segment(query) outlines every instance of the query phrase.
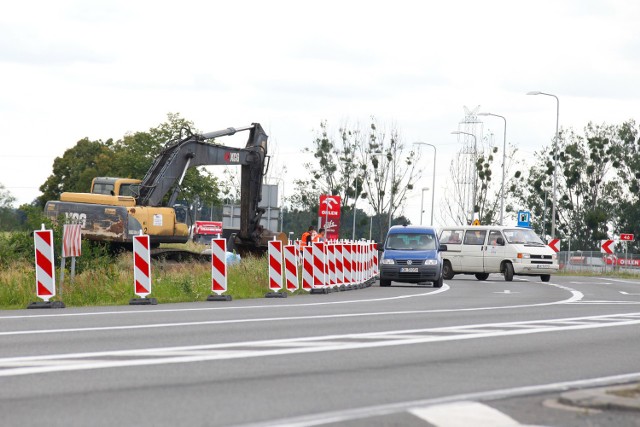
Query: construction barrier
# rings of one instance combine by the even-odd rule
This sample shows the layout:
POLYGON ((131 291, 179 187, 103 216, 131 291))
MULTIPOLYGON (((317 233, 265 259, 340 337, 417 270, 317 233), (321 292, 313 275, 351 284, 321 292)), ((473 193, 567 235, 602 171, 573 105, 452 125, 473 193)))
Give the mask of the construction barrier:
POLYGON ((302 289, 310 292, 313 287, 313 261, 312 246, 306 246, 302 248, 302 289))
POLYGON ((154 298, 146 298, 151 292, 151 271, 150 248, 150 235, 142 235, 133 236, 133 250, 134 272, 134 293, 140 298, 134 298, 130 300, 130 305, 156 305, 158 301, 154 298))
POLYGON ((282 242, 274 239, 274 240, 268 242, 268 257, 269 279, 269 288, 271 292, 268 292, 264 297, 271 298, 283 298, 287 296, 286 292, 279 292, 282 288, 283 277, 282 270, 283 272, 282 253, 282 242))
POLYGON ((207 297, 207 301, 231 301, 232 297, 229 295, 221 295, 228 290, 227 279, 227 260, 226 256, 227 250, 227 241, 223 238, 218 237, 211 240, 211 246, 212 250, 211 257, 211 276, 212 274, 211 290, 216 295, 210 295, 207 297))
POLYGON ((299 287, 297 254, 296 245, 285 245, 284 247, 285 279, 286 289, 291 292, 295 292, 299 287))
POLYGON ((73 282, 75 275, 75 271, 76 257, 81 256, 81 224, 64 224, 63 231, 61 258, 60 276, 59 287, 60 296, 62 296, 66 259, 67 257, 71 257, 71 281, 73 282))
POLYGON ((48 301, 56 295, 55 276, 55 270, 53 240, 53 230, 46 230, 43 223, 41 230, 34 231, 35 268, 36 272, 36 296, 45 302, 39 301, 30 303, 26 308, 65 308, 64 304, 60 301, 48 301))
POLYGON ((313 242, 312 245, 313 267, 313 288, 310 293, 327 293, 326 282, 326 265, 325 242, 313 242))

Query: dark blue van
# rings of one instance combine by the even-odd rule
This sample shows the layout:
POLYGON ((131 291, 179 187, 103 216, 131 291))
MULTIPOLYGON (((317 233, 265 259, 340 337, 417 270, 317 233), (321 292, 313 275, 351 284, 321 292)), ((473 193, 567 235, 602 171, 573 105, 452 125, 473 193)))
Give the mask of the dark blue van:
POLYGON ((392 281, 408 283, 417 283, 432 282, 434 287, 440 288, 443 284, 441 251, 447 251, 446 245, 440 245, 435 228, 423 226, 397 226, 390 227, 385 241, 383 254, 380 260, 380 286, 390 286, 392 281))

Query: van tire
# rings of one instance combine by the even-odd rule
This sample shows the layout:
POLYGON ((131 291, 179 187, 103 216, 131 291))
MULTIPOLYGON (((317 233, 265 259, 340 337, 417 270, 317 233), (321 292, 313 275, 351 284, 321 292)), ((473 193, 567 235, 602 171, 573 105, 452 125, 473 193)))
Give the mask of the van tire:
POLYGON ((541 275, 540 277, 542 282, 549 282, 551 277, 550 275, 541 275))
POLYGON ((441 275, 439 279, 433 282, 433 287, 436 288, 441 288, 443 285, 443 276, 441 275))
POLYGON ((380 286, 383 287, 387 287, 391 286, 391 280, 385 279, 380 279, 380 286))
POLYGON ((489 273, 476 273, 475 276, 477 280, 482 281, 486 280, 489 276, 489 273))
POLYGON ((504 265, 504 275, 505 281, 510 282, 513 280, 514 272, 513 266, 510 262, 506 262, 504 265))
POLYGON ((445 280, 449 280, 453 279, 454 275, 455 275, 453 271, 452 267, 449 261, 445 260, 443 264, 442 271, 442 275, 445 280))

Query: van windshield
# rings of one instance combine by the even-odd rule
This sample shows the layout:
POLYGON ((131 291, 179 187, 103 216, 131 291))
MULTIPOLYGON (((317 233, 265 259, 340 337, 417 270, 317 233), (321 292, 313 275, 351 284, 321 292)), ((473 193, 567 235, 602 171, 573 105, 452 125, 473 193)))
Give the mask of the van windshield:
POLYGON ((386 242, 385 249, 400 250, 432 250, 436 249, 436 242, 435 235, 431 234, 404 233, 395 234, 389 235, 386 242))
POLYGON ((510 243, 521 244, 527 244, 537 246, 545 246, 541 239, 531 229, 519 228, 517 229, 505 229, 503 232, 507 241, 510 243))

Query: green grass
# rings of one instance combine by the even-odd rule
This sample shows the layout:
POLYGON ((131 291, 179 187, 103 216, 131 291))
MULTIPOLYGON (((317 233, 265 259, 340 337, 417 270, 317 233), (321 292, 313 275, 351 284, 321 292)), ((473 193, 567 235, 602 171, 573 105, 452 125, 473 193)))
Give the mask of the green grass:
MULTIPOLYGON (((107 263, 100 259, 95 268, 86 268, 77 274, 71 284, 70 273, 66 271, 61 295, 58 287, 58 295, 51 300, 63 301, 67 307, 119 305, 128 305, 130 299, 136 297, 133 291, 133 269, 131 253, 124 253, 107 263)), ((211 268, 209 263, 176 263, 160 261, 152 261, 152 290, 149 296, 157 299, 159 303, 170 303, 204 301, 211 293, 211 268)), ((228 290, 224 295, 231 295, 234 299, 261 298, 268 292, 268 271, 266 257, 244 257, 240 263, 228 267, 228 290)), ((41 300, 35 296, 35 271, 32 263, 25 261, 0 270, 0 309, 23 309, 31 302, 41 300)), ((59 282, 59 267, 55 276, 59 282)))

